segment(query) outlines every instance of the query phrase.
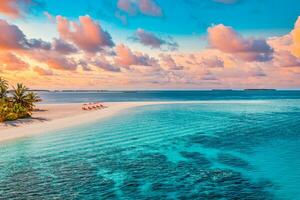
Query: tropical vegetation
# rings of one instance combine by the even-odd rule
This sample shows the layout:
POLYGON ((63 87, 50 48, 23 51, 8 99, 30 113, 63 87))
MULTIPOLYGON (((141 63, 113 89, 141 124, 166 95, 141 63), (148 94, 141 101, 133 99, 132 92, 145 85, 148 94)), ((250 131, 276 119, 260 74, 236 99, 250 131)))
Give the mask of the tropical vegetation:
POLYGON ((0 122, 16 120, 17 119, 30 117, 35 107, 35 103, 40 102, 41 98, 35 93, 31 91, 24 85, 20 83, 19 83, 11 90, 9 90, 9 86, 8 81, 1 77, 0 78, 0 122))

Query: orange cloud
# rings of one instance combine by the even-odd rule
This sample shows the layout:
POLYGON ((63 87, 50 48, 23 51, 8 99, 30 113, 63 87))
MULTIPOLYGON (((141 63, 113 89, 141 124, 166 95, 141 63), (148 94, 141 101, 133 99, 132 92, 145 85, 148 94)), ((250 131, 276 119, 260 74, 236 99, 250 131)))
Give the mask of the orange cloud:
POLYGON ((51 70, 39 67, 38 68, 37 66, 33 68, 33 71, 37 73, 38 75, 43 76, 49 76, 54 75, 53 71, 51 70))
POLYGON ((296 21, 294 29, 291 33, 293 42, 292 51, 292 53, 296 56, 300 58, 300 17, 298 17, 297 21, 296 21))
POLYGON ((267 61, 272 59, 273 50, 267 43, 265 39, 244 38, 236 32, 230 27, 224 26, 223 23, 215 26, 208 28, 209 38, 210 45, 214 48, 226 53, 234 54, 239 58, 245 61, 267 61))
POLYGON ((210 56, 212 57, 203 58, 200 63, 203 66, 209 68, 223 68, 224 66, 224 61, 218 57, 216 56, 210 56))
MULTIPOLYGON (((94 88, 98 89, 100 84, 104 88, 124 89, 151 88, 232 88, 266 87, 295 88, 300 86, 300 58, 294 53, 295 47, 299 43, 293 36, 297 35, 298 20, 293 31, 289 34, 275 38, 264 39, 246 38, 235 32, 232 28, 221 25, 209 28, 209 41, 212 48, 204 49, 196 53, 175 53, 169 54, 162 52, 156 57, 152 57, 145 53, 134 51, 124 44, 120 44, 113 48, 90 38, 97 38, 99 34, 99 29, 87 28, 80 19, 78 23, 69 21, 62 17, 62 23, 67 22, 62 27, 68 27, 65 36, 61 35, 59 39, 54 39, 51 43, 38 39, 27 39, 21 30, 16 26, 0 19, 0 31, 5 34, 0 34, 0 73, 10 80, 21 81, 37 88, 43 87, 48 88, 94 88), (82 45, 85 41, 77 39, 82 34, 87 40, 92 39, 88 43, 93 45, 82 45), (92 29, 96 36, 84 36, 83 32, 92 29), (108 47, 110 52, 106 51, 97 51, 108 47), (249 61, 266 61, 264 62, 247 62, 249 61), (44 76, 48 76, 46 81, 44 76)), ((98 25, 91 18, 87 17, 93 27, 98 25)))
POLYGON ((57 16, 57 28, 61 38, 62 38, 73 43, 83 50, 89 52, 96 52, 101 50, 105 47, 110 47, 114 46, 114 44, 109 33, 103 30, 101 26, 90 18, 89 16, 83 16, 79 17, 79 23, 69 21, 65 18, 61 16, 57 16))
POLYGON ((162 64, 160 65, 164 66, 165 69, 170 70, 182 70, 185 68, 181 65, 177 65, 175 61, 172 57, 171 55, 165 54, 161 54, 160 56, 162 64))
POLYGON ((0 5, 0 13, 2 13, 9 16, 14 17, 20 16, 21 12, 19 7, 21 3, 25 3, 27 4, 31 2, 30 0, 1 0, 0 5))
POLYGON ((137 53, 132 52, 128 47, 123 44, 118 44, 115 49, 116 53, 115 63, 118 65, 126 67, 133 65, 153 66, 157 65, 157 61, 153 58, 149 57, 148 55, 136 52, 137 53))
POLYGON ((0 55, 0 67, 1 65, 3 69, 10 71, 20 71, 27 70, 29 67, 28 63, 25 62, 21 59, 15 55, 11 53, 7 53, 0 55))

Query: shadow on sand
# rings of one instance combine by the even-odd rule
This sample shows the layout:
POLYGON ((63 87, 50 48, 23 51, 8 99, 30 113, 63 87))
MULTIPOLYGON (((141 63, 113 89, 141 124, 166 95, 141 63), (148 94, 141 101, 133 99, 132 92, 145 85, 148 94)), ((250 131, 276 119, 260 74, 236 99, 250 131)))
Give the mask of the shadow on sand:
MULTIPOLYGON (((13 127, 17 127, 24 124, 28 124, 38 121, 38 122, 42 122, 49 121, 49 120, 43 117, 30 117, 28 118, 20 119, 13 121, 7 121, 3 123, 3 126, 8 127, 12 126, 13 127)), ((48 111, 44 109, 37 109, 33 111, 36 113, 43 112, 44 112, 48 111)))

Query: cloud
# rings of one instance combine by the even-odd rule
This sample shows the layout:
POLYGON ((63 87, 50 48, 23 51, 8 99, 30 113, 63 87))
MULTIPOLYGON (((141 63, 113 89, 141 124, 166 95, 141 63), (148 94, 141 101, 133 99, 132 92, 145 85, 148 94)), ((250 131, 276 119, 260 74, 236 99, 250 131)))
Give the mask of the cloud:
POLYGON ((287 34, 282 36, 274 37, 268 39, 268 44, 270 44, 274 50, 274 57, 271 64, 276 67, 296 67, 300 66, 300 17, 297 18, 294 28, 291 32, 287 34))
POLYGON ((139 0, 138 2, 138 6, 140 10, 140 12, 146 15, 155 16, 162 16, 162 11, 160 7, 158 5, 154 0, 139 0))
POLYGON ((25 35, 23 33, 17 26, 9 24, 9 23, 4 20, 0 19, 0 49, 16 50, 17 49, 24 49, 27 42, 25 35))
POLYGON ((32 3, 34 3, 30 0, 1 0, 0 3, 0 13, 1 13, 8 16, 13 17, 19 17, 21 15, 22 11, 21 12, 22 7, 27 6, 32 3))
POLYGON ((163 15, 162 11, 160 7, 155 1, 156 0, 118 0, 117 5, 118 8, 123 11, 131 15, 135 15, 138 13, 139 13, 150 16, 154 16, 158 17, 163 15))
POLYGON ((44 60, 45 63, 51 68, 59 70, 75 71, 77 68, 77 64, 74 59, 70 58, 62 57, 56 57, 46 56, 44 60))
POLYGON ((20 50, 39 49, 50 50, 51 48, 51 44, 40 39, 27 39, 23 32, 20 30, 18 26, 10 24, 7 21, 0 19, 0 50, 20 50))
POLYGON ((136 10, 134 2, 131 0, 118 0, 117 5, 118 8, 123 11, 129 14, 132 14, 130 15, 136 14, 136 10))
POLYGON ((27 70, 29 67, 29 65, 25 62, 15 55, 11 53, 6 53, 1 55, 0 56, 0 66, 2 66, 5 70, 14 71, 20 71, 27 70))
POLYGON ((52 70, 43 68, 37 66, 33 68, 33 71, 37 73, 38 75, 45 76, 50 76, 54 75, 53 71, 52 70))
POLYGON ((292 53, 296 56, 300 58, 300 18, 299 16, 295 24, 294 28, 291 33, 293 42, 292 49, 292 53))
POLYGON ((165 54, 162 54, 160 55, 162 64, 161 65, 168 70, 182 70, 185 68, 181 65, 177 65, 174 59, 169 55, 165 54))
POLYGON ((274 59, 272 61, 273 66, 280 67, 300 67, 300 58, 298 58, 292 54, 288 51, 277 51, 274 56, 274 59))
POLYGON ((138 29, 135 33, 135 35, 129 39, 136 41, 137 41, 146 46, 149 46, 154 49, 159 49, 163 47, 164 46, 166 46, 167 49, 173 51, 178 49, 178 44, 171 39, 173 38, 169 38, 169 40, 167 40, 160 38, 154 34, 146 31, 142 29, 138 29))
POLYGON ((52 47, 53 45, 53 50, 63 54, 77 53, 78 52, 77 48, 73 45, 61 39, 54 38, 53 44, 52 47))
POLYGON ((102 69, 106 71, 113 72, 121 72, 121 69, 118 67, 111 64, 105 59, 97 59, 97 60, 93 62, 93 65, 97 66, 97 67, 102 69))
POLYGON ((200 62, 200 65, 205 67, 212 68, 223 68, 224 66, 224 61, 218 57, 217 56, 213 56, 211 57, 207 57, 203 58, 200 62))
POLYGON ((50 50, 51 48, 51 43, 43 41, 44 40, 38 39, 29 39, 28 41, 27 39, 26 46, 27 48, 40 49, 46 50, 50 50))
POLYGON ((152 58, 145 54, 137 52, 132 52, 128 47, 123 44, 118 44, 115 49, 116 53, 116 57, 115 60, 116 64, 121 66, 128 67, 134 65, 150 66, 154 66, 157 65, 157 61, 153 58, 152 58))
POLYGON ((251 73, 249 74, 255 77, 266 77, 267 76, 266 73, 261 69, 263 68, 257 67, 253 68, 251 68, 249 72, 251 73))
POLYGON ((241 59, 245 61, 259 61, 261 62, 271 60, 273 54, 273 50, 267 43, 265 39, 244 38, 236 32, 230 27, 224 26, 223 23, 215 26, 208 28, 209 37, 209 42, 212 47, 217 49, 223 52, 232 54, 241 59))
POLYGON ((65 56, 53 51, 52 52, 46 51, 39 51, 35 52, 32 52, 29 54, 30 58, 38 61, 48 65, 49 67, 49 68, 58 70, 71 71, 75 71, 77 68, 79 64, 74 58, 65 56))
POLYGON ((217 81, 218 80, 214 74, 209 71, 206 72, 202 75, 201 80, 206 81, 217 81))
POLYGON ((73 43, 81 49, 88 52, 93 52, 93 53, 97 52, 101 50, 105 47, 113 47, 114 45, 110 34, 102 29, 102 27, 88 16, 83 16, 79 17, 79 23, 69 21, 65 18, 61 16, 57 16, 57 28, 61 38, 73 43))

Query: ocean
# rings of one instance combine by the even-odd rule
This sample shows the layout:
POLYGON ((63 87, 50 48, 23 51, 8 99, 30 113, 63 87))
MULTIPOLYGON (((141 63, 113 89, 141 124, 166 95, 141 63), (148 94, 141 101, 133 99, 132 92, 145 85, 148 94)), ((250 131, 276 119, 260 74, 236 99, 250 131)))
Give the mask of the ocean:
POLYGON ((300 198, 300 91, 146 91, 144 92, 69 93, 41 93, 46 103, 86 102, 95 101, 170 101, 199 100, 199 103, 191 103, 141 106, 124 110, 119 114, 103 120, 0 144, 0 199, 142 199, 245 199, 249 200, 278 199, 296 200, 300 198))
POLYGON ((250 100, 279 99, 300 99, 300 91, 287 91, 259 90, 237 91, 216 90, 214 91, 118 91, 96 92, 40 92, 39 95, 44 99, 44 103, 69 103, 92 102, 96 101, 111 102, 153 101, 184 101, 207 100, 250 100))

